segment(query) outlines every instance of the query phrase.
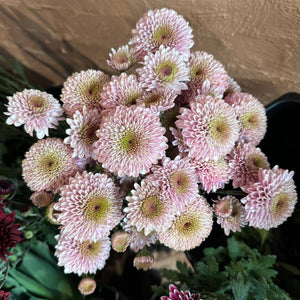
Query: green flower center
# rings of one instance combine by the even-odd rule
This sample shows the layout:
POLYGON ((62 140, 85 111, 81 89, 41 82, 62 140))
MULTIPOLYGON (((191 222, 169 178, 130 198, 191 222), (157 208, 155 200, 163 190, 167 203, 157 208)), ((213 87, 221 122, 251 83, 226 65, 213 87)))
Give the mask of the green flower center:
POLYGON ((155 32, 153 36, 153 41, 157 48, 158 49, 160 45, 171 46, 172 46, 173 36, 173 32, 166 26, 160 26, 155 32))
POLYGON ((78 133, 78 136, 79 134, 81 140, 85 142, 86 144, 91 145, 97 140, 98 140, 97 135, 96 137, 96 132, 99 128, 99 126, 95 124, 88 124, 84 126, 83 126, 78 133))
POLYGON ((102 195, 93 195, 91 196, 90 196, 85 205, 83 211, 84 217, 88 220, 98 224, 101 224, 103 220, 107 219, 107 214, 109 211, 111 207, 111 202, 109 198, 101 196, 102 195))
POLYGON ((247 160, 247 165, 251 167, 250 168, 254 170, 258 170, 260 168, 266 168, 266 165, 263 159, 263 158, 258 155, 254 154, 255 155, 250 155, 247 160))
POLYGON ((216 142, 220 143, 224 142, 229 138, 230 134, 230 129, 228 125, 224 119, 220 118, 216 118, 212 120, 210 126, 210 132, 212 137, 213 137, 216 142))
POLYGON ((96 79, 86 83, 88 82, 84 82, 84 83, 80 89, 84 95, 85 101, 88 104, 96 104, 99 102, 100 98, 100 93, 102 92, 103 88, 103 83, 99 80, 97 81, 96 79))
POLYGON ((29 108, 35 112, 35 113, 39 113, 43 112, 46 107, 46 105, 47 103, 45 99, 39 96, 31 96, 28 100, 28 104, 29 108))
POLYGON ((178 172, 174 172, 170 177, 170 180, 171 186, 175 191, 181 194, 182 194, 186 193, 188 186, 189 181, 186 174, 185 173, 181 171, 176 171, 178 172))
POLYGON ((55 153, 47 153, 43 155, 42 155, 40 159, 39 164, 42 170, 48 175, 54 175, 56 174, 58 170, 60 170, 63 166, 62 158, 55 153))
POLYGON ((205 71, 204 70, 202 66, 200 65, 195 65, 191 68, 190 75, 191 79, 195 81, 200 81, 206 77, 205 71))
POLYGON ((145 99, 144 103, 146 107, 150 107, 152 104, 157 103, 159 102, 161 98, 160 95, 155 94, 153 95, 152 95, 146 99, 145 99))
POLYGON ((176 65, 174 63, 166 61, 159 65, 157 69, 157 72, 160 79, 165 82, 169 82, 173 80, 178 71, 178 69, 176 65))
POLYGON ((286 206, 288 206, 289 201, 289 197, 288 194, 284 193, 280 193, 274 198, 271 204, 270 209, 271 212, 276 215, 280 214, 281 212, 285 210, 286 206))
POLYGON ((86 241, 82 242, 84 243, 80 243, 79 248, 82 255, 83 256, 88 258, 92 258, 97 256, 99 252, 101 244, 101 241, 96 242, 86 241))
POLYGON ((199 221, 195 216, 187 215, 182 215, 178 217, 175 222, 175 229, 176 227, 178 234, 179 232, 179 236, 183 236, 188 237, 193 235, 198 227, 199 227, 199 221))
POLYGON ((140 139, 138 134, 137 133, 130 130, 128 130, 123 136, 120 140, 120 149, 127 153, 136 153, 140 145, 140 139))
POLYGON ((241 121, 244 127, 244 128, 249 129, 255 129, 257 127, 259 120, 256 112, 253 112, 251 111, 242 116, 241 121))
POLYGON ((116 63, 121 64, 127 63, 129 59, 127 55, 128 54, 122 53, 117 53, 114 57, 114 59, 113 59, 116 63))
POLYGON ((141 208, 142 213, 148 218, 154 218, 160 215, 161 215, 163 206, 159 198, 155 196, 151 196, 144 199, 143 200, 141 208))

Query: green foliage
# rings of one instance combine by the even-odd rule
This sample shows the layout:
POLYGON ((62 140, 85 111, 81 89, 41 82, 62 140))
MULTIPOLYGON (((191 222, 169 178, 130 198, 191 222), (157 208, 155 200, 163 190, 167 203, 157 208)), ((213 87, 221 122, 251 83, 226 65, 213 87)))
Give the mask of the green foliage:
POLYGON ((5 289, 10 291, 12 300, 17 299, 19 300, 26 299, 82 299, 82 297, 76 289, 76 284, 57 267, 57 262, 51 253, 47 244, 38 241, 24 256, 21 264, 15 268, 9 270, 8 276, 5 285, 5 289))
POLYGON ((193 292, 200 292, 202 299, 216 299, 220 300, 225 299, 245 300, 282 299, 290 299, 287 293, 279 288, 273 281, 277 273, 273 268, 277 257, 270 255, 261 255, 257 249, 253 249, 249 247, 243 242, 237 241, 233 237, 228 239, 227 243, 227 247, 209 248, 204 249, 204 257, 196 263, 193 270, 184 263, 177 262, 177 270, 172 270, 162 269, 161 274, 169 281, 163 286, 153 288, 154 292, 159 296, 168 294, 167 288, 170 283, 177 285, 180 290, 189 290, 193 292))

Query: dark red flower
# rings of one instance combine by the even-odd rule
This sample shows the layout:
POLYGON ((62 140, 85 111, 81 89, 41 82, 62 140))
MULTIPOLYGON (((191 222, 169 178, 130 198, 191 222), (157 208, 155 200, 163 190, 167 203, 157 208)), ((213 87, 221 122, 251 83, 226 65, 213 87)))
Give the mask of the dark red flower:
POLYGON ((2 290, 0 290, 0 300, 9 300, 8 297, 10 297, 10 292, 6 292, 2 290))
POLYGON ((2 194, 3 196, 8 195, 12 192, 13 188, 13 184, 10 182, 1 178, 0 179, 0 198, 2 194))
POLYGON ((200 298, 200 294, 191 294, 190 291, 179 291, 177 287, 175 285, 171 284, 169 286, 169 296, 163 296, 159 299, 164 300, 201 300, 200 298))
POLYGON ((6 257, 4 256, 13 254, 9 252, 8 249, 16 246, 16 244, 22 240, 21 236, 21 231, 17 230, 20 226, 20 224, 14 224, 15 218, 15 212, 9 213, 11 214, 6 214, 3 209, 4 204, 0 204, 0 258, 5 261, 7 261, 6 257))

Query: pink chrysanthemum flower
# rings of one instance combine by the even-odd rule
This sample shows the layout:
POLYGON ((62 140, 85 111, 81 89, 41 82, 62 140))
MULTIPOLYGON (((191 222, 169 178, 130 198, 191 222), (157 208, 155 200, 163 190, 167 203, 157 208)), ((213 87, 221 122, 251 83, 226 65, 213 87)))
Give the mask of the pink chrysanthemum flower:
POLYGON ((33 136, 33 131, 35 131, 38 139, 41 139, 45 136, 49 136, 48 128, 55 128, 59 121, 65 119, 60 116, 64 113, 58 100, 54 98, 51 94, 32 89, 25 89, 24 91, 15 93, 12 97, 6 97, 9 101, 7 107, 8 112, 4 112, 4 114, 9 116, 5 122, 9 125, 20 126, 24 124, 24 129, 29 135, 33 136))
POLYGON ((68 118, 66 120, 70 127, 66 132, 69 136, 63 140, 65 143, 70 145, 74 150, 73 157, 77 157, 81 159, 90 157, 95 158, 92 148, 93 143, 98 139, 96 135, 96 130, 98 130, 102 119, 101 115, 97 109, 88 109, 84 105, 82 112, 77 110, 73 115, 72 119, 68 118))
POLYGON ((131 42, 134 44, 136 52, 141 56, 143 56, 149 52, 155 53, 162 44, 163 46, 173 48, 187 56, 189 55, 190 49, 194 44, 193 40, 192 29, 180 14, 179 16, 173 9, 161 8, 163 9, 150 10, 136 23, 136 29, 132 29, 133 37, 131 42))
POLYGON ((149 92, 145 92, 141 97, 137 99, 137 104, 143 107, 145 107, 149 108, 152 112, 156 113, 157 112, 165 111, 171 108, 175 105, 174 101, 177 95, 175 92, 166 88, 156 88, 158 89, 154 89, 149 92))
POLYGON ((137 231, 144 231, 145 235, 149 235, 152 231, 161 232, 167 230, 170 226, 175 212, 172 203, 171 199, 164 195, 158 187, 154 186, 152 182, 147 180, 143 180, 140 185, 136 183, 134 186, 135 190, 131 191, 132 196, 127 196, 126 198, 128 205, 124 210, 127 220, 127 224, 131 225, 136 227, 137 231))
POLYGON ((191 292, 187 290, 188 291, 179 291, 177 287, 175 285, 171 284, 169 286, 169 296, 163 296, 159 299, 162 300, 201 300, 200 298, 200 294, 191 294, 191 292))
POLYGON ((230 169, 227 161, 223 156, 216 160, 212 160, 204 161, 200 159, 191 158, 190 161, 194 168, 195 168, 198 179, 201 185, 201 189, 205 190, 208 193, 212 192, 216 192, 217 189, 224 188, 225 184, 229 183, 230 177, 229 178, 230 173, 230 169))
POLYGON ((34 205, 38 207, 38 208, 45 207, 49 206, 53 200, 53 196, 51 192, 43 191, 36 191, 38 192, 34 192, 30 197, 30 199, 34 205))
POLYGON ((258 181, 258 172, 260 168, 265 169, 269 169, 269 164, 266 155, 258 148, 251 144, 247 143, 248 144, 238 144, 233 150, 228 157, 228 161, 231 171, 230 177, 233 179, 232 184, 234 188, 240 187, 244 190, 249 186, 258 181))
POLYGON ((240 93, 241 91, 241 87, 239 85, 232 77, 228 77, 228 86, 225 92, 224 93, 224 97, 225 97, 230 94, 236 93, 240 93))
POLYGON ((266 132, 267 124, 266 114, 264 106, 255 98, 251 95, 246 93, 235 93, 227 96, 224 100, 234 108, 236 112, 241 128, 241 134, 239 140, 240 142, 251 143, 254 145, 258 145, 263 138, 266 132))
POLYGON ((56 248, 55 254, 58 258, 58 266, 64 266, 64 273, 74 273, 80 275, 89 273, 91 274, 95 274, 97 270, 101 270, 104 266, 106 261, 109 256, 111 247, 110 246, 110 241, 109 237, 104 237, 104 238, 94 242, 88 240, 81 242, 70 237, 68 233, 63 231, 55 238, 58 240, 58 244, 54 247, 56 248))
POLYGON ((204 197, 199 196, 192 201, 188 203, 183 211, 178 214, 176 214, 171 226, 168 230, 164 232, 158 233, 158 238, 160 242, 169 247, 175 250, 179 251, 183 251, 192 249, 198 246, 207 238, 211 231, 213 222, 213 218, 212 209, 209 205, 204 197))
POLYGON ((245 209, 244 207, 237 198, 231 195, 229 195, 214 201, 216 203, 213 205, 215 213, 217 217, 217 223, 221 225, 224 230, 225 235, 229 235, 230 231, 234 232, 241 231, 241 227, 243 227, 248 224, 245 219, 245 209))
POLYGON ((134 49, 129 47, 130 46, 126 45, 119 47, 116 51, 113 47, 111 50, 111 53, 109 53, 110 60, 107 60, 107 64, 112 68, 118 71, 122 72, 128 70, 134 63, 136 59, 134 49))
POLYGON ((122 106, 118 106, 113 115, 108 116, 104 121, 100 128, 96 133, 99 139, 94 144, 94 151, 97 155, 97 159, 102 163, 103 167, 108 169, 111 172, 117 173, 122 178, 124 175, 137 177, 140 173, 145 174, 149 171, 151 166, 164 156, 167 148, 167 139, 163 136, 165 129, 160 125, 159 117, 155 114, 151 113, 149 109, 136 106, 126 107, 122 106))
POLYGON ((122 222, 122 226, 124 230, 128 233, 130 237, 129 240, 129 245, 131 249, 135 252, 137 252, 142 249, 146 246, 149 246, 153 244, 157 241, 157 233, 155 232, 154 231, 147 235, 145 235, 144 230, 140 231, 137 231, 136 227, 131 225, 127 223, 128 219, 124 217, 124 222, 122 222))
POLYGON ((232 149, 239 136, 239 128, 234 109, 231 107, 221 99, 217 99, 210 96, 199 96, 195 102, 191 103, 191 109, 181 108, 181 114, 177 117, 176 126, 182 130, 183 141, 189 148, 189 156, 204 160, 216 159, 229 153, 232 149))
POLYGON ((146 271, 152 268, 152 267, 154 263, 154 258, 152 254, 150 252, 146 251, 140 251, 135 257, 133 261, 133 265, 137 270, 141 270, 146 271))
POLYGON ((222 97, 228 86, 228 76, 223 65, 219 61, 215 60, 213 56, 203 51, 201 52, 198 51, 191 53, 190 60, 189 65, 190 63, 190 81, 188 84, 188 89, 184 93, 185 98, 193 99, 197 95, 199 89, 200 95, 209 95, 213 96, 217 98, 222 97))
POLYGON ((123 230, 119 230, 119 231, 114 232, 111 238, 111 244, 113 249, 117 252, 125 252, 130 242, 130 237, 129 233, 128 233, 123 230))
POLYGON ((156 165, 151 168, 152 173, 151 178, 155 184, 159 186, 162 192, 166 194, 168 198, 170 198, 173 204, 178 210, 182 210, 186 204, 192 201, 197 197, 198 193, 197 176, 194 167, 192 166, 187 158, 181 158, 178 156, 173 160, 169 159, 171 158, 166 157, 162 159, 162 166, 156 165))
POLYGON ((143 67, 136 70, 139 75, 139 79, 142 85, 146 90, 150 91, 153 89, 162 87, 170 89, 179 94, 182 92, 180 91, 188 88, 186 82, 189 81, 189 70, 186 62, 184 56, 174 49, 167 47, 161 46, 158 51, 153 54, 150 53, 144 57, 143 67))
POLYGON ((113 182, 107 175, 98 173, 96 174, 84 172, 82 174, 78 173, 74 177, 69 180, 69 184, 62 187, 60 192, 61 197, 54 207, 59 213, 58 220, 64 227, 65 232, 71 237, 80 241, 90 240, 95 242, 99 239, 109 234, 109 231, 115 227, 120 221, 122 217, 122 201, 119 196, 119 190, 113 182))
POLYGON ((89 108, 97 108, 99 111, 101 108, 101 93, 105 84, 110 81, 110 77, 101 71, 91 70, 83 71, 79 73, 75 73, 66 80, 63 87, 61 96, 61 100, 64 104, 63 107, 65 111, 70 118, 72 117, 76 110, 82 111, 83 107, 86 106, 89 108))
POLYGON ((62 185, 68 182, 69 177, 73 176, 77 172, 78 168, 76 164, 76 160, 72 157, 72 148, 67 145, 59 138, 47 138, 47 139, 39 141, 31 146, 28 152, 25 153, 25 158, 22 162, 23 176, 24 180, 32 191, 41 191, 43 190, 57 192, 62 185))
POLYGON ((141 84, 137 79, 136 75, 128 75, 125 73, 123 73, 119 76, 113 76, 110 82, 103 88, 103 92, 101 94, 102 101, 101 104, 104 108, 109 109, 113 109, 117 106, 128 106, 136 104, 137 98, 141 96, 143 92, 141 84))
POLYGON ((83 278, 80 282, 78 286, 78 290, 79 290, 81 294, 85 296, 94 293, 95 290, 97 285, 95 280, 93 278, 89 278, 83 278))
POLYGON ((297 200, 297 195, 293 179, 292 179, 294 172, 281 169, 277 165, 272 169, 259 169, 258 174, 258 181, 246 189, 248 195, 240 201, 245 204, 246 217, 246 221, 248 221, 250 226, 268 230, 278 226, 284 222, 292 213, 295 207, 297 200))

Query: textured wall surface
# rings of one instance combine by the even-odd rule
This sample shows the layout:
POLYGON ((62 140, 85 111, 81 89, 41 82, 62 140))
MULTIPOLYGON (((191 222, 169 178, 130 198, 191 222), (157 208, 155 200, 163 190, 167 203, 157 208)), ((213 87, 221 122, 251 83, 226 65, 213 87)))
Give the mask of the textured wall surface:
POLYGON ((75 71, 91 68, 99 69, 111 73, 110 68, 105 64, 111 47, 115 48, 127 43, 131 36, 131 31, 140 17, 150 9, 166 7, 174 9, 188 21, 193 29, 195 44, 192 50, 202 50, 214 55, 216 59, 222 62, 230 75, 241 85, 243 91, 251 93, 265 104, 290 91, 300 92, 300 0, 155 0, 151 1, 143 0, 50 0, 0 0, 0 54, 14 56, 30 70, 32 78, 46 86, 62 84, 65 79, 75 71))

